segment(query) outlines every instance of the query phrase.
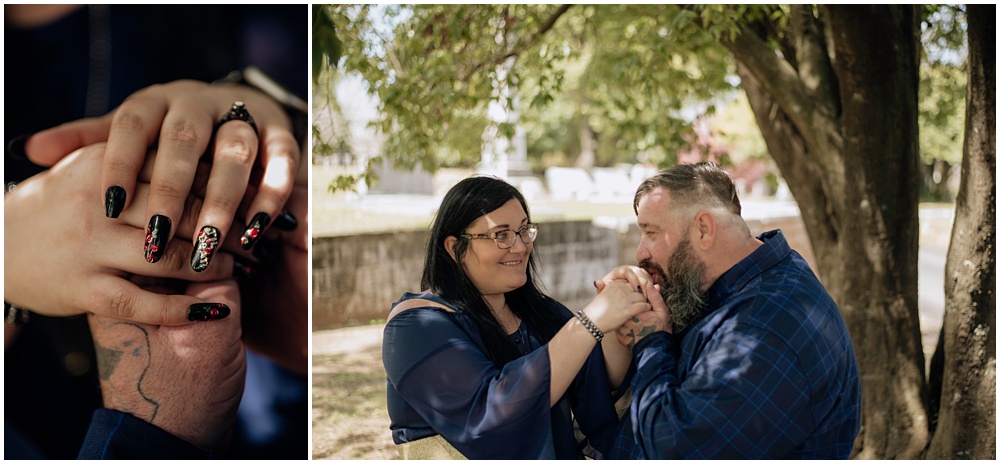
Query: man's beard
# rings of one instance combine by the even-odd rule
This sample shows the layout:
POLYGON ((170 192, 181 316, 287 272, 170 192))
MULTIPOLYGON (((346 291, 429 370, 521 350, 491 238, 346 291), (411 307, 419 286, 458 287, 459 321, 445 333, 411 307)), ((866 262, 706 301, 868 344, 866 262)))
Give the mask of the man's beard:
POLYGON ((706 265, 694 256, 689 240, 685 237, 680 243, 668 262, 668 267, 671 272, 669 279, 665 274, 662 268, 657 264, 648 259, 642 260, 638 265, 648 272, 659 276, 660 286, 660 292, 668 308, 673 329, 675 333, 683 330, 703 315, 706 309, 706 295, 700 290, 706 269, 706 265))

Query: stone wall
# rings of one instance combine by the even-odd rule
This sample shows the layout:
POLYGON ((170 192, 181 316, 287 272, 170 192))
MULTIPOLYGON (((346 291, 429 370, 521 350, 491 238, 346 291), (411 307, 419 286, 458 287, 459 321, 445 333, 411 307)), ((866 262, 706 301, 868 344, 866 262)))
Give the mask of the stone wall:
POLYGON ((374 319, 384 319, 390 309, 390 304, 398 299, 404 291, 418 291, 428 232, 424 230, 360 235, 313 238, 313 328, 325 328, 364 323, 374 319))
MULTIPOLYGON (((361 324, 374 320, 383 320, 390 310, 390 305, 406 291, 418 291, 428 234, 427 230, 313 238, 313 328, 319 329, 361 324)), ((538 257, 540 279, 545 292, 572 309, 579 309, 594 296, 593 280, 600 278, 610 269, 621 264, 634 264, 639 234, 633 220, 624 230, 597 225, 589 221, 542 222, 535 250, 538 257)), ((753 234, 777 228, 782 229, 794 249, 800 252, 815 269, 811 248, 800 217, 747 221, 753 234)))
POLYGON ((601 277, 618 264, 621 244, 617 232, 611 229, 596 226, 590 221, 574 221, 570 222, 545 222, 540 227, 537 247, 540 281, 545 292, 571 309, 579 309, 593 298, 595 290, 592 282, 601 277))

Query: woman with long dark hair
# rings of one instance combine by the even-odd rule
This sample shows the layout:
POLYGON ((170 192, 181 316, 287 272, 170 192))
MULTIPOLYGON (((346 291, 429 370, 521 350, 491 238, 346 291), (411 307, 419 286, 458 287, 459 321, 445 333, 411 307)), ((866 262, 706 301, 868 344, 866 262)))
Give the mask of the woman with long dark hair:
POLYGON ((540 227, 531 221, 525 199, 516 188, 497 178, 480 176, 463 179, 446 194, 433 222, 419 294, 407 293, 393 307, 384 332, 383 361, 388 377, 388 407, 394 441, 404 458, 537 459, 581 459, 587 446, 597 451, 591 457, 607 455, 618 423, 613 394, 623 382, 630 358, 604 352, 599 345, 605 333, 616 329, 632 316, 651 308, 641 290, 624 281, 611 282, 593 301, 575 315, 539 290, 535 280, 536 262, 532 249, 540 227), (581 443, 574 434, 574 418, 586 439, 581 443))

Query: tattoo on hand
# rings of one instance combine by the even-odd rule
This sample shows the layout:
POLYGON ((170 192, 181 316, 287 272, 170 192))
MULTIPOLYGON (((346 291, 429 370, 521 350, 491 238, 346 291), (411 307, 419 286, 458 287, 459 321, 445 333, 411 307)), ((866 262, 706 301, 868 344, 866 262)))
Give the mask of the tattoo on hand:
POLYGON ((95 339, 94 343, 98 365, 99 377, 101 381, 108 381, 118 364, 122 355, 122 351, 115 350, 102 346, 95 339))
POLYGON ((656 332, 656 327, 655 325, 652 325, 648 326, 644 326, 640 328, 639 335, 640 338, 643 338, 651 334, 656 332))
POLYGON ((94 342, 98 365, 99 376, 103 388, 109 388, 119 406, 127 412, 154 423, 160 405, 158 401, 151 398, 143 390, 143 382, 150 368, 151 348, 148 331, 139 325, 128 323, 103 324, 103 328, 108 332, 115 331, 116 340, 124 339, 117 343, 113 340, 100 340, 102 336, 94 336, 94 342), (127 363, 139 363, 141 370, 136 379, 133 371, 118 368, 127 363), (132 388, 143 401, 139 404, 130 404, 127 398, 134 398, 134 395, 122 395, 132 388), (119 377, 120 381, 111 380, 116 372, 124 372, 119 377), (129 336, 122 333, 123 330, 130 332, 129 336), (104 345, 119 345, 113 348, 104 345), (138 332, 127 328, 136 328, 138 332))
MULTIPOLYGON (((629 350, 632 350, 638 341, 653 333, 657 332, 657 326, 654 324, 640 327, 637 335, 635 329, 630 329, 629 334, 625 337, 631 339, 626 346, 629 350)), ((640 322, 634 318, 633 318, 634 322, 640 322)))
POLYGON ((627 345, 626 344, 627 349, 632 350, 632 349, 635 345, 637 343, 635 331, 634 330, 630 330, 630 332, 628 336, 630 340, 627 345))

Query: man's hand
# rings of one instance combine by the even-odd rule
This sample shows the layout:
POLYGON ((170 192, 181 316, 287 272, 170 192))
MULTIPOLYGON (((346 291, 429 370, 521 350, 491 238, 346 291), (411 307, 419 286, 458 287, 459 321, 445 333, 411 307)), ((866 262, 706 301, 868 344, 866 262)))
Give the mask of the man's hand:
POLYGON ((656 291, 646 292, 647 298, 652 308, 651 310, 637 315, 628 320, 615 332, 620 343, 630 350, 642 339, 653 333, 662 331, 672 333, 669 311, 659 292, 659 285, 652 286, 656 291))
POLYGON ((227 445, 243 391, 246 369, 246 359, 241 338, 239 293, 235 280, 188 284, 186 294, 223 302, 233 311, 232 316, 224 319, 181 326, 154 326, 89 314, 89 320, 98 361, 100 383, 105 407, 131 414, 199 447, 212 451, 219 451, 227 445))

